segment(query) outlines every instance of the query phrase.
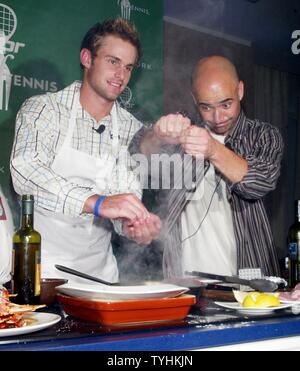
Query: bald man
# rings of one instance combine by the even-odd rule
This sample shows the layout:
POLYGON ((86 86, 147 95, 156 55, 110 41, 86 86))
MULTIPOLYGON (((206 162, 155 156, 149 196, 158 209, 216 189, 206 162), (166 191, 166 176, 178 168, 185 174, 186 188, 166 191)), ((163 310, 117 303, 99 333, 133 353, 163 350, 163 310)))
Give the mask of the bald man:
MULTIPOLYGON (((283 149, 283 143, 279 131, 268 123, 247 119, 240 105, 244 95, 244 84, 239 79, 235 66, 226 58, 219 56, 212 56, 200 60, 195 67, 192 77, 192 95, 204 126, 202 127, 193 124, 190 119, 179 114, 170 114, 159 119, 152 129, 139 133, 132 152, 139 148, 141 152, 147 155, 159 152, 164 144, 179 146, 188 154, 196 158, 204 159, 206 164, 205 175, 199 182, 192 199, 186 203, 172 231, 173 238, 171 243, 166 243, 168 260, 164 263, 170 266, 166 271, 168 276, 182 274, 186 271, 194 270, 219 274, 237 274, 240 268, 261 268, 263 275, 280 275, 276 250, 266 212, 263 203, 264 196, 275 188, 279 176, 283 149), (172 255, 180 258, 180 263, 173 259, 172 255), (176 249, 180 245, 180 255, 176 249)), ((172 189, 169 194, 172 200, 172 189)))

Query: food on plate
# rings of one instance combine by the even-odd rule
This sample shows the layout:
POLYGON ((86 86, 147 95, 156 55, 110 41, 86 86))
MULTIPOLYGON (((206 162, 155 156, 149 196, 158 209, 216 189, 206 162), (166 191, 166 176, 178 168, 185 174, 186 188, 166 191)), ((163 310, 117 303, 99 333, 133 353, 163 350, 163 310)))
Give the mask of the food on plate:
POLYGON ((19 327, 23 327, 27 325, 27 321, 25 321, 23 317, 23 313, 31 311, 35 311, 35 310, 43 307, 46 305, 18 305, 10 302, 9 294, 6 288, 0 288, 0 330, 3 329, 19 327))
POLYGON ((270 293, 250 292, 245 292, 234 290, 233 292, 236 300, 244 307, 263 308, 278 306, 280 305, 279 297, 279 293, 270 293))
POLYGON ((247 294, 241 304, 242 304, 243 307, 254 307, 257 305, 255 305, 257 297, 260 295, 258 292, 252 292, 254 293, 247 294))
MULTIPOLYGON (((241 304, 248 295, 251 294, 252 297, 256 298, 261 293, 256 291, 248 292, 250 291, 243 291, 233 290, 233 293, 236 300, 241 304)), ((279 295, 279 292, 274 292, 272 293, 264 293, 266 294, 277 297, 278 299, 279 295)))
POLYGON ((266 294, 261 294, 257 296, 255 303, 255 307, 262 308, 275 307, 280 305, 280 300, 276 297, 272 295, 266 294))
POLYGON ((279 298, 280 300, 289 301, 300 301, 300 283, 298 283, 293 290, 290 291, 292 292, 288 292, 280 293, 279 298))

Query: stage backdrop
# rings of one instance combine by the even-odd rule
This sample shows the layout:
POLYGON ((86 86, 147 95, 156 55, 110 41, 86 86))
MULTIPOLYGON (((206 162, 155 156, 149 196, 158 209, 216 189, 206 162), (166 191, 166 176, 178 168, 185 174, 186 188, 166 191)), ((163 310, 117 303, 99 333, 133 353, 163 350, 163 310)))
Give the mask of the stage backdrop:
MULTIPOLYGON (((161 114, 163 109, 163 0, 69 0, 65 1, 57 0, 4 0, 0 1, 0 183, 12 207, 15 201, 11 186, 9 168, 9 159, 13 138, 16 114, 22 103, 27 97, 48 92, 54 92, 66 86, 76 79, 81 79, 81 72, 79 62, 79 50, 82 38, 90 26, 107 18, 121 16, 134 22, 140 33, 144 51, 142 61, 134 73, 129 86, 120 98, 120 102, 141 120, 151 122, 161 114)), ((13 207, 16 220, 16 208, 13 207)))

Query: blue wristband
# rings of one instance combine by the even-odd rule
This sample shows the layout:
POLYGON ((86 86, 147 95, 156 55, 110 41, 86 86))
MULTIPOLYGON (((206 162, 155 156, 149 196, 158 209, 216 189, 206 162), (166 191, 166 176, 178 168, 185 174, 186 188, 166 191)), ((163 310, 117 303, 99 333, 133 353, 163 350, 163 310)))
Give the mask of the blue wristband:
POLYGON ((100 217, 99 209, 102 203, 106 197, 107 196, 102 196, 104 195, 100 196, 98 197, 100 198, 98 198, 94 207, 94 214, 96 217, 100 217))

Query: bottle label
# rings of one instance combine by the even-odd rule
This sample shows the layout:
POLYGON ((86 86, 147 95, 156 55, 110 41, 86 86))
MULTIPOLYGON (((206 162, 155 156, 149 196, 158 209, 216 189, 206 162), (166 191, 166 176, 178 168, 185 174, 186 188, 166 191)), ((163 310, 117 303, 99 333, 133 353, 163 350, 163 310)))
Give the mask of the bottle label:
POLYGON ((41 289, 40 288, 41 267, 41 255, 40 250, 39 250, 35 252, 35 290, 34 295, 39 297, 41 289))
POLYGON ((289 255, 290 259, 295 260, 297 260, 298 254, 298 244, 296 243, 290 243, 288 246, 289 255))

